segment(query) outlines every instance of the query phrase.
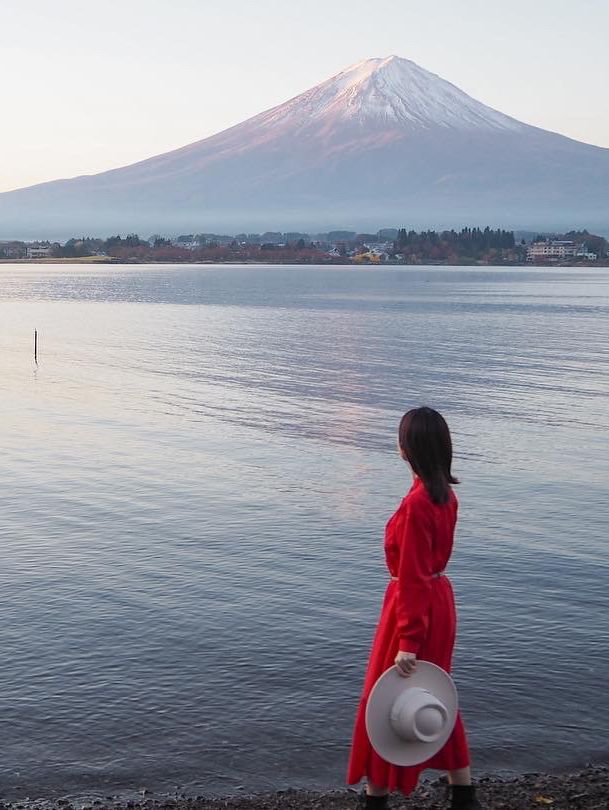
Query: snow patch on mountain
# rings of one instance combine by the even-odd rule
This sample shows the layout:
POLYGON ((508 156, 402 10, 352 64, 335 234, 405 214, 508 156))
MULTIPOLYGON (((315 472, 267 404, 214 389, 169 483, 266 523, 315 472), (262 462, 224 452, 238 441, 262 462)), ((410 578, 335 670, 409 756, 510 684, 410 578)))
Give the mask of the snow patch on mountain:
POLYGON ((475 129, 518 131, 525 128, 524 124, 477 101, 449 82, 406 59, 395 56, 384 58, 371 58, 353 65, 322 83, 281 105, 255 117, 252 121, 269 126, 280 127, 297 119, 307 126, 324 119, 338 123, 351 122, 366 125, 373 123, 417 129, 435 127, 450 128, 462 130, 475 129))

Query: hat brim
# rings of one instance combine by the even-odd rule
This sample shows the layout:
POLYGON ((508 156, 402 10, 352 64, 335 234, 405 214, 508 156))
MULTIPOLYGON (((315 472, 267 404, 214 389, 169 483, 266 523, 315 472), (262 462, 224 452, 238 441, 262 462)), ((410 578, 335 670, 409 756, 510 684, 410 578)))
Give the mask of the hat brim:
POLYGON ((433 757, 447 742, 455 726, 458 709, 458 699, 456 687, 450 676, 441 668, 433 663, 417 659, 415 672, 408 677, 400 676, 395 665, 387 670, 376 682, 368 698, 365 716, 366 728, 371 745, 378 754, 389 763, 400 766, 417 765, 433 757), (419 687, 425 689, 437 697, 446 707, 448 714, 448 722, 440 738, 432 743, 420 742, 406 742, 395 733, 390 722, 390 712, 395 701, 404 690, 413 687, 419 687))

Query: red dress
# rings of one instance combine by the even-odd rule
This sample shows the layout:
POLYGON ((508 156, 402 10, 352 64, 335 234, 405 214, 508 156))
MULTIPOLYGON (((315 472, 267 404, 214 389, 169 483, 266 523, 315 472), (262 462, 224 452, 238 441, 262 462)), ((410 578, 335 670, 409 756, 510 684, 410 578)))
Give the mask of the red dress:
POLYGON ((365 776, 374 785, 408 794, 416 787, 420 772, 428 768, 446 770, 460 769, 469 765, 469 752, 463 723, 459 714, 453 733, 441 751, 424 763, 407 767, 395 766, 382 759, 371 747, 365 725, 365 712, 368 696, 378 677, 393 664, 398 650, 413 652, 420 659, 430 661, 450 672, 456 632, 456 613, 452 586, 447 576, 433 577, 444 570, 451 556, 458 503, 453 491, 446 505, 434 504, 421 480, 416 478, 411 489, 387 524, 385 534, 385 555, 389 575, 399 578, 388 584, 370 656, 361 699, 357 712, 347 778, 348 785, 357 783, 365 776))

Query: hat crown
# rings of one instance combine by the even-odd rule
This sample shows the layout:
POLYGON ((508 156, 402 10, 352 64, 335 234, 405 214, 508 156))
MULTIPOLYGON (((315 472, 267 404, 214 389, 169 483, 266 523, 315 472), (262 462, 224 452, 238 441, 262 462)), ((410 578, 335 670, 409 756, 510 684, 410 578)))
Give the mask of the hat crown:
POLYGON ((391 708, 390 717, 390 723, 395 733, 404 741, 411 742, 433 743, 442 736, 449 721, 447 709, 440 699, 427 690, 421 687, 412 687, 404 690, 396 699, 391 708))

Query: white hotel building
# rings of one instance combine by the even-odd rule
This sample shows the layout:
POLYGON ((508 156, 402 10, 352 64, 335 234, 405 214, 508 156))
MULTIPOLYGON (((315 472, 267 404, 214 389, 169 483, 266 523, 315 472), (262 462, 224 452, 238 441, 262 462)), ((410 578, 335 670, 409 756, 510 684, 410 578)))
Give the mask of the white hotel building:
POLYGON ((532 261, 536 259, 554 259, 558 260, 573 257, 584 258, 590 260, 597 260, 597 254, 588 252, 583 244, 576 244, 575 242, 566 240, 547 240, 545 241, 532 243, 527 250, 527 260, 532 261))

